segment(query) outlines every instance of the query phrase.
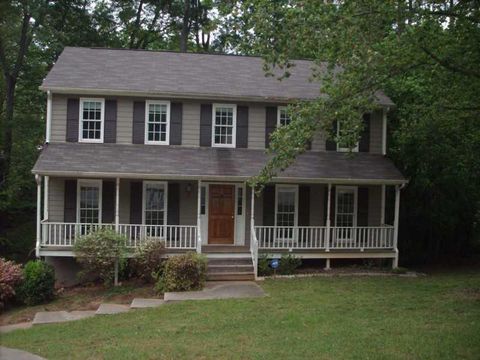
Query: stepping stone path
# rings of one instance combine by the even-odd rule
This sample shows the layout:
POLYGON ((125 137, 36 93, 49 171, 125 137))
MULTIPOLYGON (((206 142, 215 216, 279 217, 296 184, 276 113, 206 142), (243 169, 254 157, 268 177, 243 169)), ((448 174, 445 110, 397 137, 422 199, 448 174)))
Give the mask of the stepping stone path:
MULTIPOLYGON (((148 308, 161 306, 169 301, 196 300, 261 297, 266 295, 261 287, 252 281, 228 281, 226 282, 214 281, 212 282, 207 282, 205 289, 201 291, 181 292, 168 292, 164 294, 164 299, 135 298, 130 305, 102 303, 96 311, 45 311, 36 313, 32 322, 4 326, 0 326, 0 334, 14 330, 27 328, 33 325, 56 323, 78 320, 91 317, 98 315, 107 315, 127 312, 131 309, 148 308)), ((38 357, 30 359, 42 359, 38 357)), ((19 356, 18 359, 24 359, 19 356)))
POLYGON ((126 312, 130 310, 130 306, 126 305, 114 304, 110 304, 104 303, 99 305, 99 307, 95 313, 95 315, 108 315, 122 313, 126 312))
POLYGON ((165 301, 161 299, 149 299, 135 298, 132 302, 130 306, 130 308, 134 309, 137 308, 146 308, 157 307, 162 305, 166 302, 165 301))

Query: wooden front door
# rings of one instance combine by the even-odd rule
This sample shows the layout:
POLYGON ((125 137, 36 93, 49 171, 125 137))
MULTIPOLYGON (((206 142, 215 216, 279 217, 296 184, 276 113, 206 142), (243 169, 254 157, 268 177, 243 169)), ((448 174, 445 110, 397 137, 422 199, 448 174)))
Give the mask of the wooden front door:
POLYGON ((210 185, 209 190, 209 211, 208 234, 208 244, 234 244, 234 231, 235 189, 235 185, 210 185))

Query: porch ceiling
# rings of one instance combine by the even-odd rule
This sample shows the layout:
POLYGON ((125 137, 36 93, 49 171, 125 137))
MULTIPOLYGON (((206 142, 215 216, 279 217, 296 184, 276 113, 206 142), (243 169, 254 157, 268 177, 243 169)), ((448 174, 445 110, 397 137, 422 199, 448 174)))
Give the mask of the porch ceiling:
MULTIPOLYGON (((32 171, 35 174, 54 176, 144 178, 222 180, 246 180, 259 172, 269 158, 263 150, 241 149, 225 149, 205 147, 198 148, 178 146, 63 143, 52 143, 44 147, 32 171)), ((310 151, 299 156, 294 165, 279 174, 275 181, 279 182, 342 183, 397 184, 404 183, 405 179, 391 161, 382 155, 363 153, 358 153, 351 156, 344 153, 332 152, 316 152, 310 151)))

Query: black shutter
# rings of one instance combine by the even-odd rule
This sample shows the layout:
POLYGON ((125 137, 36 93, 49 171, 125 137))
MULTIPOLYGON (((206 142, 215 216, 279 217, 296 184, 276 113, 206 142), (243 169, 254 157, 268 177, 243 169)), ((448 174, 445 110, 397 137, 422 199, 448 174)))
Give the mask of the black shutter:
POLYGON ((310 214, 310 186, 306 185, 299 186, 298 217, 298 226, 309 226, 310 214))
POLYGON ((144 144, 145 142, 145 101, 135 101, 133 105, 133 118, 132 141, 133 144, 144 144))
MULTIPOLYGON (((331 226, 335 226, 335 188, 336 187, 332 186, 331 191, 331 201, 330 212, 331 226)), ((324 203, 324 208, 325 224, 326 226, 327 217, 328 213, 327 209, 328 203, 328 186, 325 186, 324 203)))
POLYGON ((142 224, 142 198, 143 186, 142 182, 131 182, 130 185, 130 224, 142 224))
POLYGON ((167 221, 168 225, 179 225, 180 211, 179 212, 180 194, 180 185, 177 183, 168 183, 168 198, 167 221))
POLYGON ((246 106, 237 106, 237 117, 236 140, 236 148, 248 148, 248 130, 249 112, 249 108, 246 106))
POLYGON ((369 152, 370 144, 370 114, 364 114, 363 119, 363 121, 364 127, 360 137, 359 144, 359 151, 362 152, 369 152))
POLYGON ((115 215, 115 182, 108 180, 104 180, 102 186, 102 223, 113 223, 115 215))
MULTIPOLYGON (((326 150, 329 151, 336 151, 337 149, 337 145, 335 141, 330 138, 331 135, 330 134, 326 134, 330 137, 326 139, 326 150)), ((332 126, 332 135, 335 136, 336 136, 337 130, 337 123, 335 120, 332 126)))
POLYGON ((105 111, 104 134, 104 143, 116 143, 117 118, 117 100, 105 100, 105 111))
POLYGON ((201 104, 200 125, 200 146, 209 147, 211 146, 212 140, 211 135, 212 137, 212 104, 201 104))
POLYGON ((183 112, 182 103, 171 103, 171 107, 170 112, 171 110, 170 129, 170 136, 169 143, 172 145, 181 145, 182 141, 182 122, 183 112))
POLYGON ((357 218, 357 225, 360 226, 368 226, 368 214, 369 210, 368 208, 369 196, 369 192, 367 187, 359 187, 358 190, 357 199, 358 203, 357 218))
POLYGON ((64 222, 73 223, 77 221, 76 207, 77 197, 77 180, 65 180, 64 187, 64 222))
POLYGON ((275 186, 266 186, 263 191, 263 226, 275 226, 275 186))
POLYGON ((79 134, 78 135, 79 127, 79 99, 67 99, 67 107, 66 130, 66 142, 78 142, 79 134))
POLYGON ((265 148, 269 148, 270 138, 270 134, 274 132, 276 128, 277 124, 277 107, 266 107, 266 118, 265 139, 265 148))

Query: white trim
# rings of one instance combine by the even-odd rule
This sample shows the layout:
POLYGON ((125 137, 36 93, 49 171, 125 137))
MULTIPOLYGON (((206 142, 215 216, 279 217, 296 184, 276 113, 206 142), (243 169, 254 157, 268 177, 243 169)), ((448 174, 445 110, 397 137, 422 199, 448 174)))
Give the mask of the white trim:
POLYGON ((47 100, 46 119, 46 135, 45 142, 48 144, 50 142, 51 134, 52 113, 52 93, 51 91, 47 91, 47 100))
POLYGON ((102 209, 103 185, 103 181, 96 179, 79 179, 77 182, 77 194, 76 215, 77 223, 81 223, 80 218, 80 206, 81 186, 95 186, 99 188, 98 211, 99 209, 98 222, 99 224, 102 223, 102 213, 103 207, 102 209))
POLYGON ((104 143, 104 134, 105 102, 105 98, 80 98, 79 103, 79 126, 78 141, 82 143, 104 143), (83 103, 86 101, 97 102, 101 102, 101 118, 100 120, 101 124, 100 135, 100 139, 83 139, 83 103))
POLYGON ((171 105, 170 101, 152 100, 146 100, 145 105, 145 126, 144 143, 152 145, 169 145, 170 126, 171 118, 171 110, 170 112, 171 105), (165 141, 158 141, 148 140, 148 136, 149 110, 149 105, 166 105, 166 115, 167 119, 166 126, 166 136, 165 141))
POLYGON ((354 216, 353 223, 353 227, 357 226, 358 204, 358 187, 356 186, 336 186, 335 191, 335 215, 334 224, 335 228, 337 226, 338 206, 338 196, 340 192, 353 192, 354 194, 354 210, 353 214, 354 216))
POLYGON ((212 122, 211 147, 230 148, 236 148, 236 138, 237 116, 237 105, 235 104, 214 103, 212 106, 212 122), (216 109, 220 107, 231 108, 233 113, 232 126, 232 144, 215 144, 215 127, 216 109))
POLYGON ((164 225, 167 225, 167 221, 168 217, 167 218, 168 208, 168 182, 164 181, 143 181, 142 184, 142 224, 145 225, 145 219, 146 197, 146 187, 149 185, 162 185, 164 188, 164 225))
MULTIPOLYGON (((350 151, 350 149, 348 148, 340 147, 338 140, 336 143, 337 151, 338 152, 346 152, 350 151)), ((351 149, 352 152, 359 152, 359 143, 358 141, 355 147, 351 149)), ((341 122, 337 121, 337 137, 339 136, 340 130, 340 123, 341 122)))
MULTIPOLYGON (((152 180, 160 178, 167 180, 200 180, 204 181, 233 182, 243 182, 248 180, 252 177, 246 176, 222 176, 200 175, 165 174, 132 173, 110 172, 94 172, 72 171, 37 171, 33 170, 31 174, 45 175, 63 177, 107 178, 112 179, 119 177, 126 179, 145 179, 152 180)), ((301 183, 322 184, 334 183, 339 184, 372 185, 396 185, 407 184, 408 180, 369 179, 354 179, 318 178, 290 178, 274 177, 272 182, 297 184, 301 183)))
MULTIPOLYGON (((281 111, 287 111, 288 107, 286 106, 278 106, 277 109, 277 122, 276 124, 278 129, 281 125, 280 121, 281 115, 281 111)), ((290 120, 291 122, 291 119, 290 120)))
POLYGON ((279 184, 275 185, 275 219, 274 223, 276 227, 277 225, 278 201, 278 193, 283 190, 286 191, 292 192, 293 191, 295 195, 295 206, 294 227, 298 226, 298 198, 299 186, 297 185, 277 185, 279 184))

